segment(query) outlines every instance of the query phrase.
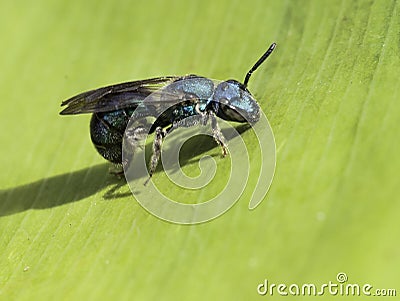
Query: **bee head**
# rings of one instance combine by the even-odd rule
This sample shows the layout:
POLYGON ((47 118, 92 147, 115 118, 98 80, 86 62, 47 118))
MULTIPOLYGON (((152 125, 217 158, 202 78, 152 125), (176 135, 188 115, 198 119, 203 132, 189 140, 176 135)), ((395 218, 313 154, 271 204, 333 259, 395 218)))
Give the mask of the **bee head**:
POLYGON ((216 88, 213 97, 212 106, 213 104, 217 116, 225 120, 244 123, 245 122, 254 123, 258 121, 260 116, 260 108, 255 99, 243 84, 235 80, 227 80, 229 81, 221 82, 216 88))
POLYGON ((230 80, 220 83, 215 90, 212 101, 210 103, 217 116, 226 120, 230 121, 254 123, 258 121, 260 117, 260 108, 255 99, 247 89, 247 85, 252 74, 269 56, 275 48, 277 44, 273 43, 254 65, 248 72, 245 77, 243 84, 235 80, 230 80))

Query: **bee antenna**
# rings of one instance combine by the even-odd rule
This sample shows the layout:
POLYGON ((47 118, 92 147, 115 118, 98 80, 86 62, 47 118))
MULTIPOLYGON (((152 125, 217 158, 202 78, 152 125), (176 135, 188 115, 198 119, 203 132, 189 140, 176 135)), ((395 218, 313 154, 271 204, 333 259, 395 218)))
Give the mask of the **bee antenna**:
POLYGON ((243 85, 245 86, 243 87, 247 87, 248 82, 253 72, 266 60, 275 48, 276 47, 276 43, 272 43, 268 49, 258 60, 254 65, 248 72, 245 77, 243 85))

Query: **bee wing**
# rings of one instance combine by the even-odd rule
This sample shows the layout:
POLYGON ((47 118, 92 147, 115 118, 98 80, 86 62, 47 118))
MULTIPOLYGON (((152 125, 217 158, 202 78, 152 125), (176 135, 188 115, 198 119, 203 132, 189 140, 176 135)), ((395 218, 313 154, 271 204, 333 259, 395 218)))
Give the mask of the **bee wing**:
POLYGON ((182 78, 183 77, 172 76, 169 76, 122 83, 108 86, 84 92, 62 102, 61 106, 66 106, 60 113, 61 115, 80 114, 85 113, 104 112, 117 110, 125 108, 134 108, 141 104, 146 97, 159 90, 163 87, 173 82, 182 78))

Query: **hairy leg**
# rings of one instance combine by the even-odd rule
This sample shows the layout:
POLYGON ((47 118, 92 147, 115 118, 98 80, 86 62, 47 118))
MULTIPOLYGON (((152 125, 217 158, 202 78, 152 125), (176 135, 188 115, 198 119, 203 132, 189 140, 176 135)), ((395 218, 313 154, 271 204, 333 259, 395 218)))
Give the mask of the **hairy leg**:
POLYGON ((163 140, 167 134, 167 132, 163 129, 161 127, 157 127, 155 131, 155 138, 153 142, 152 153, 149 166, 149 178, 145 181, 144 185, 148 185, 147 184, 151 178, 155 171, 158 164, 159 158, 160 158, 163 140))
POLYGON ((211 125, 213 137, 216 142, 221 146, 222 150, 222 155, 225 157, 228 153, 227 143, 225 138, 219 126, 216 118, 215 113, 210 111, 208 114, 211 120, 211 125))

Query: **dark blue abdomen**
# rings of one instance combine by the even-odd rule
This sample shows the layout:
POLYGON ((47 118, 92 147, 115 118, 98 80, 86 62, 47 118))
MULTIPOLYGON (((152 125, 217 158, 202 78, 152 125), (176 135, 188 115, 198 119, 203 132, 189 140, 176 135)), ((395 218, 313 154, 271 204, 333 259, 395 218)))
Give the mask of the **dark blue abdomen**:
POLYGON ((93 113, 90 124, 90 129, 91 139, 97 151, 106 159, 113 163, 120 164, 122 161, 122 143, 123 135, 128 123, 130 117, 134 110, 135 109, 126 109, 109 112, 103 112, 93 113))

